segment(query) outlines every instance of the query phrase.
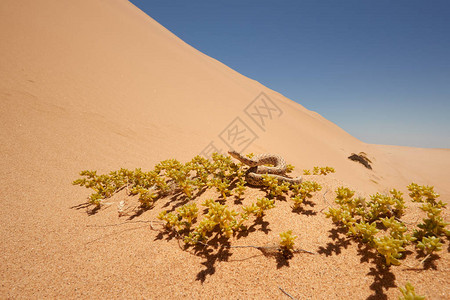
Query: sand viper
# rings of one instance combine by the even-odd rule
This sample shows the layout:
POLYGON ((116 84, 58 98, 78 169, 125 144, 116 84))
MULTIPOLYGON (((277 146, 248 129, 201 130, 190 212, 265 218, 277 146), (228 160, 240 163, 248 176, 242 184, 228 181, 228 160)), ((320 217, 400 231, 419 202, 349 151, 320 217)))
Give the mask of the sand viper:
POLYGON ((237 152, 232 150, 233 151, 227 151, 230 155, 240 161, 244 164, 250 167, 247 171, 246 176, 246 180, 250 185, 259 186, 264 185, 262 174, 268 174, 278 179, 279 182, 287 182, 293 184, 297 184, 302 182, 302 177, 294 178, 290 178, 285 176, 286 171, 287 167, 285 160, 281 156, 277 155, 269 154, 263 154, 257 155, 251 158, 246 157, 237 152), (268 164, 273 166, 264 166, 268 164))

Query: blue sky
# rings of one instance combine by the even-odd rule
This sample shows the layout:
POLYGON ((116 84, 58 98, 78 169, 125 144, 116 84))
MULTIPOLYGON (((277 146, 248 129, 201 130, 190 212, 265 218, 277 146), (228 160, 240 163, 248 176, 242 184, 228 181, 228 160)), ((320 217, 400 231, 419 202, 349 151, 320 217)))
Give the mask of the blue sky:
POLYGON ((139 8, 193 47, 310 109, 319 113, 362 141, 370 143, 423 147, 450 148, 450 1, 380 0, 348 0, 274 1, 255 0, 203 1, 169 0, 162 1, 130 0, 139 8))

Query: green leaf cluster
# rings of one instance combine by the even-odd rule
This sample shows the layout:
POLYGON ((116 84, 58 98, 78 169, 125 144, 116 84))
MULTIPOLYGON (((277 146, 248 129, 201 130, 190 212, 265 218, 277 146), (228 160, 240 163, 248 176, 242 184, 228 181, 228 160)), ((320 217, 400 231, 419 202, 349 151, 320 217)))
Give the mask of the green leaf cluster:
POLYGON ((424 300, 425 298, 425 296, 416 295, 415 290, 415 288, 408 282, 403 289, 401 286, 399 289, 402 294, 403 295, 398 298, 400 300, 424 300))
POLYGON ((401 263, 398 259, 402 257, 402 252, 406 250, 404 247, 416 239, 410 235, 406 233, 407 227, 402 223, 398 221, 393 217, 389 218, 384 218, 380 219, 388 232, 389 230, 389 234, 381 237, 373 237, 373 243, 375 248, 379 253, 385 257, 387 265, 393 264, 398 265, 401 263))
POLYGON ((378 193, 370 196, 371 200, 367 204, 366 215, 365 217, 370 220, 376 220, 383 216, 390 215, 394 215, 398 217, 402 216, 404 214, 404 210, 406 209, 402 193, 394 189, 389 192, 391 196, 378 193))
POLYGON ((194 229, 185 236, 185 242, 189 244, 196 244, 199 242, 207 240, 207 236, 218 227, 223 235, 228 238, 232 236, 234 232, 240 229, 243 221, 243 219, 240 220, 236 217, 240 214, 233 210, 228 209, 228 207, 212 199, 208 199, 201 205, 207 207, 207 212, 202 219, 194 229))
MULTIPOLYGON (((200 215, 196 202, 189 202, 172 212, 162 211, 158 216, 167 230, 176 232, 188 244, 206 243, 215 230, 226 238, 230 238, 235 232, 246 229, 245 222, 252 216, 259 218, 263 217, 267 211, 275 206, 275 197, 282 196, 290 197, 294 202, 294 207, 299 207, 305 199, 311 198, 313 193, 321 190, 321 186, 314 182, 309 181, 294 185, 285 181, 279 182, 276 177, 269 175, 263 175, 267 193, 266 197, 258 198, 251 205, 241 206, 241 212, 231 209, 224 203, 229 196, 241 197, 245 194, 246 184, 245 178, 248 167, 241 163, 234 163, 230 157, 215 153, 210 160, 197 156, 187 163, 182 163, 175 159, 169 159, 159 162, 151 171, 145 172, 140 169, 131 170, 123 169, 106 174, 98 175, 96 171, 83 171, 79 174, 83 177, 76 180, 72 184, 82 186, 95 190, 90 196, 90 203, 98 207, 102 205, 104 199, 125 188, 130 195, 138 195, 142 207, 148 208, 154 205, 156 200, 171 193, 179 192, 184 194, 186 200, 192 200, 201 192, 209 188, 215 188, 222 198, 221 202, 212 199, 206 200, 202 205, 207 209, 200 215)), ((296 237, 289 231, 281 234, 280 248, 284 251, 291 251, 296 237)), ((327 167, 315 170, 316 174, 326 174, 335 170, 327 167)), ((293 165, 288 165, 288 173, 294 169, 293 165)))
POLYGON ((84 177, 74 181, 73 184, 83 186, 91 189, 95 192, 89 196, 89 202, 94 205, 99 207, 104 199, 108 198, 118 191, 130 185, 130 192, 133 194, 139 194, 140 198, 143 202, 148 203, 152 202, 153 195, 149 190, 150 187, 155 185, 155 172, 144 172, 139 168, 132 171, 123 168, 119 170, 111 172, 107 174, 98 175, 96 171, 91 171, 87 170, 80 172, 80 176, 84 177))
POLYGON ((435 251, 441 251, 442 249, 443 244, 441 242, 440 238, 434 236, 428 237, 424 236, 421 241, 418 242, 417 247, 425 253, 430 254, 435 251))
POLYGON ((277 178, 268 174, 263 174, 265 175, 262 175, 263 180, 263 184, 268 188, 270 198, 271 197, 277 197, 281 196, 289 191, 290 183, 286 182, 279 183, 277 178))
POLYGON ((289 164, 287 164, 286 169, 286 173, 292 173, 295 168, 293 165, 289 164))
POLYGON ((422 220, 422 223, 418 224, 418 229, 414 231, 414 236, 419 239, 432 236, 437 237, 445 235, 450 237, 450 231, 445 227, 450 224, 444 221, 441 215, 442 211, 446 207, 446 203, 436 200, 440 195, 435 192, 433 186, 420 186, 412 182, 408 187, 412 201, 422 203, 421 208, 428 216, 422 220))
POLYGON ((233 162, 230 157, 214 153, 211 161, 200 156, 196 156, 190 161, 184 164, 174 159, 170 159, 162 161, 156 165, 152 171, 144 172, 140 169, 136 169, 132 171, 123 168, 118 171, 114 171, 107 174, 98 175, 96 171, 84 171, 80 172, 81 178, 74 181, 73 184, 82 186, 95 190, 89 197, 90 204, 100 207, 103 200, 110 197, 115 193, 126 187, 131 195, 139 195, 139 200, 142 206, 147 208, 152 206, 155 200, 175 190, 179 190, 189 199, 193 199, 196 193, 205 188, 211 187, 215 187, 224 199, 234 193, 230 189, 230 185, 234 182, 236 186, 234 192, 239 198, 245 193, 245 172, 241 166, 233 162))
POLYGON ((217 229, 223 235, 228 238, 232 236, 235 232, 246 228, 243 223, 248 219, 250 215, 254 215, 260 217, 264 216, 265 211, 274 207, 275 200, 271 200, 266 198, 258 198, 255 204, 242 207, 244 212, 238 213, 237 211, 230 209, 225 205, 212 199, 206 200, 202 205, 208 209, 196 226, 192 225, 198 217, 198 209, 195 203, 185 204, 181 208, 177 209, 176 213, 164 211, 159 214, 158 218, 165 222, 165 227, 169 230, 174 230, 184 235, 184 241, 188 244, 196 244, 200 242, 207 242, 208 236, 217 229), (184 232, 180 231, 188 230, 184 232))
POLYGON ((276 197, 285 196, 289 197, 294 203, 293 209, 299 208, 306 198, 312 198, 312 193, 316 192, 321 190, 323 188, 316 182, 311 181, 307 181, 300 183, 296 184, 292 184, 285 182, 280 183, 276 177, 266 174, 262 175, 264 184, 267 188, 268 192, 268 196, 272 198, 276 197))
POLYGON ((168 229, 175 229, 179 230, 184 229, 190 229, 193 223, 198 216, 198 206, 194 203, 188 203, 176 210, 176 214, 172 212, 168 213, 167 211, 163 211, 158 215, 158 219, 165 221, 165 227, 168 229))
POLYGON ((370 196, 370 200, 368 201, 361 197, 354 197, 355 193, 356 192, 344 187, 339 187, 336 191, 336 196, 335 203, 339 204, 338 208, 330 208, 328 212, 325 212, 326 216, 332 219, 334 223, 341 223, 346 227, 352 226, 358 222, 371 222, 379 220, 382 216, 402 216, 406 207, 405 207, 401 192, 394 189, 390 191, 391 196, 378 193, 374 195, 370 196))
POLYGON ((402 214, 405 208, 403 200, 397 190, 390 191, 391 196, 376 194, 371 196, 371 200, 366 203, 365 199, 360 197, 354 197, 355 192, 347 188, 341 187, 336 190, 336 197, 335 202, 340 206, 337 208, 329 208, 329 212, 325 212, 326 216, 330 218, 336 223, 348 229, 347 235, 355 237, 375 248, 378 252, 385 257, 387 265, 394 264, 399 264, 399 259, 405 250, 404 246, 411 242, 412 236, 405 233, 407 229, 405 225, 395 220, 395 216, 382 218, 380 217, 391 214, 402 214), (389 231, 389 235, 376 236, 380 233, 381 224, 384 226, 384 234, 389 231))
POLYGON ((329 174, 330 173, 335 173, 335 169, 331 167, 325 166, 327 167, 321 167, 315 166, 312 171, 308 169, 304 169, 303 171, 303 175, 323 175, 325 176, 329 174))
POLYGON ((374 239, 375 247, 378 252, 385 257, 386 264, 388 265, 392 264, 399 265, 400 263, 398 259, 403 255, 400 253, 406 250, 403 246, 403 241, 394 238, 390 236, 382 236, 382 237, 374 239))
POLYGON ((243 208, 244 212, 242 215, 243 218, 246 219, 251 215, 254 215, 259 218, 263 216, 264 216, 266 210, 271 209, 275 207, 275 201, 274 199, 262 198, 258 198, 256 202, 249 206, 244 206, 243 208))
POLYGON ((361 238, 363 242, 368 243, 373 243, 375 235, 379 232, 379 229, 377 229, 377 222, 367 223, 363 221, 357 223, 356 222, 352 225, 354 226, 349 226, 348 231, 349 229, 349 235, 352 235, 361 238))
POLYGON ((307 181, 300 183, 291 185, 290 188, 292 190, 293 194, 290 199, 294 202, 294 204, 293 208, 296 209, 300 207, 307 198, 311 198, 313 193, 321 190, 323 188, 316 182, 311 181, 307 181))
POLYGON ((428 254, 432 252, 441 250, 442 244, 438 237, 449 233, 445 228, 446 224, 441 216, 442 209, 446 206, 441 201, 437 202, 436 199, 439 195, 434 192, 432 187, 420 186, 413 183, 408 187, 412 201, 425 203, 420 208, 427 213, 427 217, 422 223, 417 225, 419 229, 414 229, 412 234, 408 233, 408 227, 399 219, 404 213, 406 208, 404 200, 400 191, 394 189, 390 191, 388 196, 378 193, 371 196, 369 202, 360 197, 354 197, 355 192, 345 187, 339 187, 336 191, 336 197, 335 202, 339 207, 332 207, 325 213, 326 217, 331 218, 333 222, 347 229, 347 234, 356 238, 376 249, 378 253, 384 256, 387 265, 393 264, 398 265, 406 246, 412 242, 419 241, 417 247, 428 254))
POLYGON ((328 212, 325 212, 326 217, 330 218, 336 223, 348 229, 348 235, 359 238, 364 242, 375 248, 380 254, 384 256, 388 265, 393 264, 399 264, 398 260, 401 256, 401 252, 405 251, 404 246, 408 244, 413 238, 409 235, 404 234, 407 229, 405 225, 395 220, 394 216, 403 215, 405 208, 404 201, 400 192, 394 189, 390 191, 391 196, 379 194, 372 195, 368 201, 361 197, 354 197, 355 192, 345 187, 339 187, 336 192, 336 197, 335 201, 339 206, 336 208, 329 208, 328 212), (389 235, 376 236, 381 231, 377 228, 382 225, 384 226, 384 232, 390 231, 389 235), (382 216, 392 216, 390 219, 382 216))
POLYGON ((365 199, 360 197, 354 197, 355 192, 347 188, 343 187, 339 187, 336 191, 335 203, 339 204, 337 208, 330 207, 328 211, 325 214, 327 218, 331 218, 334 223, 339 224, 346 228, 352 227, 357 221, 357 216, 364 221, 364 217, 366 213, 365 199))
POLYGON ((427 213, 427 217, 423 219, 421 223, 417 225, 418 229, 413 230, 414 235, 419 241, 416 247, 427 254, 431 254, 433 252, 442 250, 442 245, 440 236, 450 236, 450 230, 446 229, 446 228, 449 223, 445 222, 442 216, 441 217, 442 211, 446 207, 446 203, 436 200, 440 195, 435 192, 433 186, 421 186, 415 183, 411 183, 408 187, 410 198, 411 196, 413 202, 417 202, 422 203, 420 209, 427 213))

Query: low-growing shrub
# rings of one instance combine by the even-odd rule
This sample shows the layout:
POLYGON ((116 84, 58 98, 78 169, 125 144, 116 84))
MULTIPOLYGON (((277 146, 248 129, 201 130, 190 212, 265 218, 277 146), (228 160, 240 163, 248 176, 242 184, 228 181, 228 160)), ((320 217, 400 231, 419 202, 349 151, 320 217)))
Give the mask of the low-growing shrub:
MULTIPOLYGON (((154 207, 155 201, 172 193, 179 193, 187 203, 171 211, 162 211, 158 216, 167 231, 176 233, 188 245, 202 244, 206 246, 212 235, 217 234, 224 238, 229 238, 239 231, 245 231, 251 216, 257 219, 263 218, 268 210, 274 208, 276 198, 284 197, 293 201, 293 209, 299 208, 316 192, 323 188, 317 183, 309 180, 295 185, 278 179, 268 174, 263 176, 266 196, 258 198, 251 205, 230 208, 226 203, 228 197, 242 198, 247 188, 245 177, 248 167, 241 163, 234 163, 230 157, 214 153, 211 160, 198 156, 184 164, 174 159, 161 161, 151 171, 145 172, 140 169, 131 170, 123 169, 100 175, 95 171, 86 170, 79 173, 81 177, 72 183, 93 190, 87 202, 97 208, 101 207, 105 200, 125 188, 130 196, 136 195, 142 208, 148 209, 154 207), (209 199, 203 202, 204 210, 200 211, 195 201, 196 197, 207 188, 215 189, 220 196, 219 200, 209 199)), ((405 212, 406 208, 402 192, 392 189, 387 195, 379 193, 370 196, 370 200, 360 197, 355 197, 355 192, 345 187, 340 187, 336 190, 335 207, 331 207, 325 213, 333 222, 347 231, 347 235, 366 244, 383 257, 387 265, 398 265, 409 244, 414 243, 415 247, 429 257, 432 253, 443 250, 442 236, 450 236, 447 224, 441 215, 447 204, 437 200, 439 196, 432 187, 412 183, 407 187, 412 201, 421 203, 420 209, 426 213, 426 217, 413 230, 409 230, 401 219, 405 212)), ((294 253, 294 245, 296 237, 291 230, 280 233, 278 249, 286 258, 294 253)), ((313 170, 303 170, 304 175, 325 175, 336 172, 332 167, 314 167, 313 170)), ((404 288, 399 287, 403 296, 398 299, 425 299, 416 295, 412 286, 408 282, 404 288)), ((119 216, 127 215, 123 199, 118 206, 119 216)), ((292 172, 293 166, 288 164, 287 173, 292 172)), ((249 246, 259 249, 265 247, 249 246)))
POLYGON ((387 265, 393 264, 398 265, 406 246, 413 242, 418 241, 416 246, 427 254, 441 250, 442 244, 439 236, 446 235, 449 231, 445 228, 448 223, 444 222, 440 214, 445 206, 441 201, 437 202, 436 199, 439 195, 434 192, 432 187, 428 187, 412 184, 408 187, 412 201, 425 203, 421 207, 427 214, 427 218, 417 225, 419 229, 414 229, 412 234, 407 232, 409 228, 399 219, 404 213, 406 208, 402 193, 394 189, 390 191, 390 196, 377 193, 371 196, 369 202, 360 197, 354 197, 355 192, 343 187, 337 188, 335 202, 339 207, 332 207, 325 213, 326 217, 331 218, 333 222, 347 229, 347 234, 356 238, 376 249, 378 253, 384 256, 387 265))
POLYGON ((397 299, 401 300, 424 300, 425 298, 425 296, 416 295, 415 290, 415 289, 408 281, 403 289, 401 286, 399 289, 402 294, 402 296, 397 299))
POLYGON ((285 251, 292 252, 294 248, 295 240, 298 237, 292 234, 292 230, 288 230, 288 231, 280 233, 280 240, 279 245, 280 243, 280 248, 285 251))
POLYGON ((330 173, 335 173, 335 169, 331 167, 325 166, 327 167, 321 167, 315 166, 312 171, 308 169, 304 169, 303 171, 303 175, 323 175, 325 176, 329 174, 330 173))

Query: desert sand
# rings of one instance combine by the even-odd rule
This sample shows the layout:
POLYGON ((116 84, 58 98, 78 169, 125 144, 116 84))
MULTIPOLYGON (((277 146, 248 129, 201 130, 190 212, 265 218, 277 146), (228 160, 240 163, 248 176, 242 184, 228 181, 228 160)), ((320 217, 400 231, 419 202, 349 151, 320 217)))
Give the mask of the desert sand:
MULTIPOLYGON (((297 299, 396 299, 400 294, 397 287, 411 281, 418 293, 433 299, 448 299, 450 292, 450 260, 448 239, 437 259, 423 267, 412 269, 405 267, 419 262, 414 253, 408 255, 401 266, 386 268, 361 254, 358 243, 341 235, 337 238, 329 234, 335 226, 322 213, 333 201, 334 190, 341 185, 350 187, 363 196, 396 188, 406 193, 406 185, 412 182, 434 186, 444 202, 449 202, 450 149, 426 149, 366 144, 351 136, 336 125, 278 93, 242 75, 191 47, 126 0, 31 1, 3 0, 0 4, 0 159, 1 200, 0 298, 131 298, 166 299, 289 299, 280 288, 297 299), (117 216, 116 203, 130 198, 124 192, 116 194, 98 213, 91 215, 82 206, 89 194, 88 190, 71 184, 81 170, 89 169, 107 172, 121 168, 150 170, 161 160, 175 158, 183 162, 214 147, 223 153, 231 146, 245 147, 244 152, 280 154, 295 167, 293 177, 316 165, 335 167, 336 173, 326 177, 310 176, 324 187, 311 200, 314 204, 308 214, 292 213, 289 202, 280 201, 266 215, 267 229, 258 227, 245 238, 231 240, 232 245, 268 245, 277 241, 279 233, 290 229, 297 235, 296 246, 318 254, 298 253, 290 260, 281 262, 252 248, 216 250, 205 256, 181 249, 177 240, 150 228, 148 221, 154 220, 171 198, 158 200, 154 208, 133 219, 117 216), (372 171, 346 158, 351 154, 365 152, 373 163, 372 171), (246 129, 247 137, 235 141, 228 135, 237 126, 246 129)), ((405 199, 409 210, 406 221, 417 224, 419 215, 418 204, 405 199)), ((251 201, 260 191, 246 193, 246 201, 251 201)))

